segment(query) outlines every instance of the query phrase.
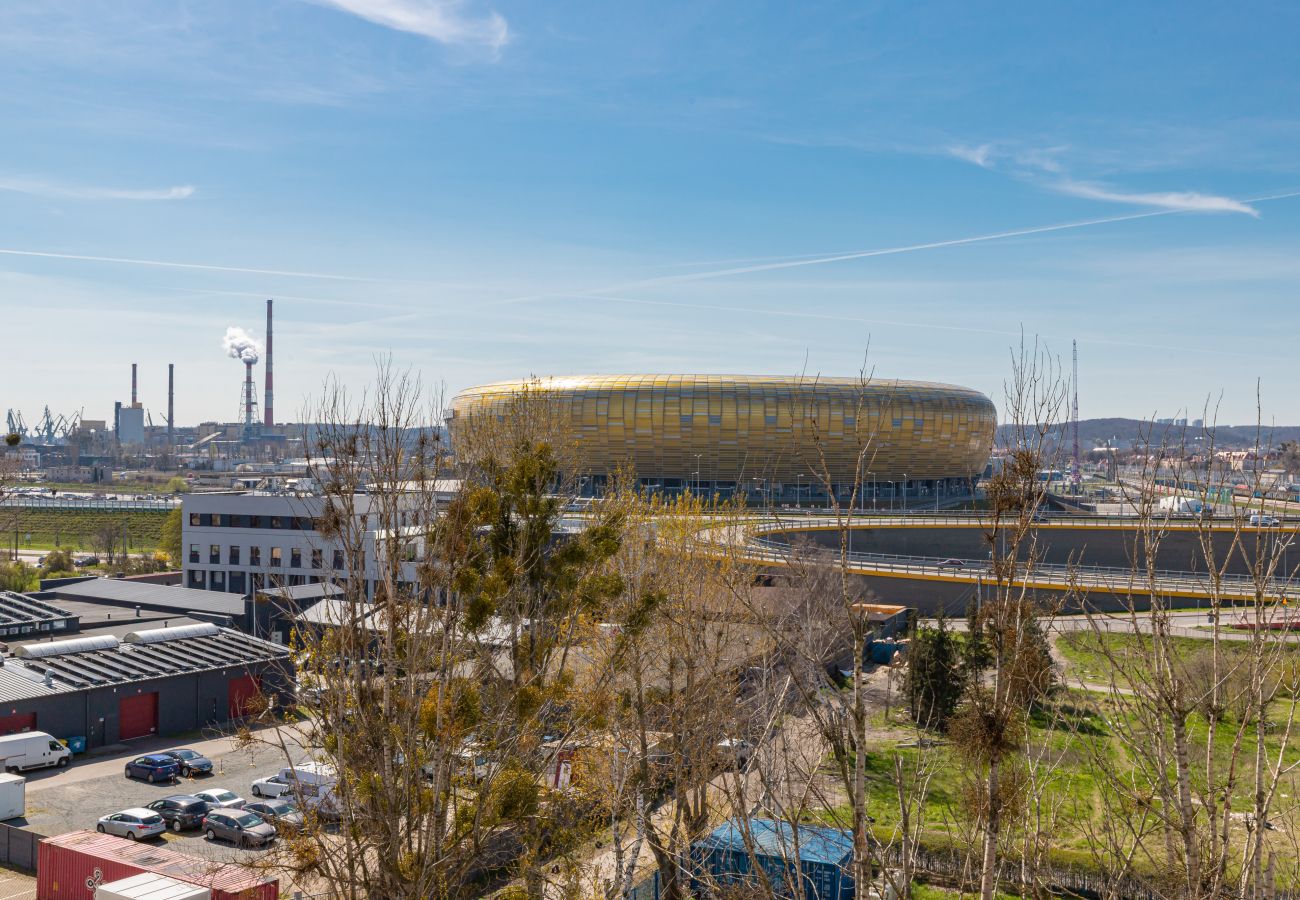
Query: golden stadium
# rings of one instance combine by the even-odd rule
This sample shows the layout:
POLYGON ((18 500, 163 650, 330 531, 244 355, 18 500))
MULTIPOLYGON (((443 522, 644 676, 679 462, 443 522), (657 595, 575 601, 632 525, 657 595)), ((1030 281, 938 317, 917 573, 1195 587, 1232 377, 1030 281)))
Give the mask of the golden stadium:
POLYGON ((559 376, 496 383, 469 388, 453 398, 449 423, 454 448, 473 421, 503 420, 517 411, 520 396, 544 399, 576 448, 577 469, 586 493, 598 494, 618 469, 631 469, 645 488, 671 493, 687 490, 728 496, 737 492, 774 502, 815 500, 825 496, 820 472, 829 472, 833 491, 847 499, 859 474, 864 500, 934 498, 965 494, 988 461, 996 424, 996 409, 985 395, 964 387, 927 382, 878 379, 668 374, 559 376))

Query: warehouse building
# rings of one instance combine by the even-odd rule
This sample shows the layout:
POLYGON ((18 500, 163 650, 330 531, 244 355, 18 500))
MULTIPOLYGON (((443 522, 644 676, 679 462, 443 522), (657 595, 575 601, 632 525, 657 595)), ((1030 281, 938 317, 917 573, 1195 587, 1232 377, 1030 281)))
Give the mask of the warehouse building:
POLYGON ((101 610, 110 618, 115 610, 118 618, 165 615, 193 618, 232 628, 254 633, 255 616, 251 602, 241 596, 114 578, 86 577, 42 581, 42 589, 33 596, 45 602, 69 608, 76 604, 89 604, 101 610))
POLYGON ((70 639, 18 645, 0 663, 0 734, 39 729, 60 738, 85 737, 88 749, 152 735, 176 734, 236 720, 251 712, 262 695, 275 707, 291 702, 294 688, 292 665, 287 648, 206 621, 130 631, 120 637, 112 633, 92 633, 70 639))
POLYGON ((79 617, 74 613, 38 598, 9 591, 0 591, 0 640, 11 642, 46 636, 50 634, 71 633, 79 630, 79 617))

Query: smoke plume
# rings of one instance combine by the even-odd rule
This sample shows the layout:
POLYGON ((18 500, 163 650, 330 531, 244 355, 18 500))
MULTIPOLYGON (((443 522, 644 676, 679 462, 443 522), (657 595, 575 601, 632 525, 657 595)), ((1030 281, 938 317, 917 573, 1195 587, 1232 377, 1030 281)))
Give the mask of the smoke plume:
POLYGON ((223 345, 228 356, 237 359, 246 364, 254 364, 258 362, 261 354, 261 347, 254 338, 241 328, 232 326, 227 329, 223 341, 223 345))

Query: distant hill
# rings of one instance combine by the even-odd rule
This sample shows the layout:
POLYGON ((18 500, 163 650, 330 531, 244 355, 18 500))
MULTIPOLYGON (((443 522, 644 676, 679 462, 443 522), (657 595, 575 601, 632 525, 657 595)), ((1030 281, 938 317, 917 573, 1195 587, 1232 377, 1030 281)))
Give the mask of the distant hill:
MULTIPOLYGON (((1080 448, 1084 452, 1110 442, 1114 446, 1126 448, 1134 444, 1169 445, 1201 443, 1211 436, 1211 432, 1199 427, 1156 424, 1143 420, 1124 418, 1098 418, 1079 421, 1080 448)), ((1254 448, 1257 444, 1275 447, 1285 441, 1300 441, 1300 426, 1293 425, 1268 427, 1220 425, 1211 430, 1214 447, 1225 450, 1254 448)), ((1057 440, 1068 446, 1070 441, 1069 422, 1055 428, 1057 440)), ((1012 435, 1012 425, 1001 425, 998 430, 998 444, 1005 444, 1012 435)))

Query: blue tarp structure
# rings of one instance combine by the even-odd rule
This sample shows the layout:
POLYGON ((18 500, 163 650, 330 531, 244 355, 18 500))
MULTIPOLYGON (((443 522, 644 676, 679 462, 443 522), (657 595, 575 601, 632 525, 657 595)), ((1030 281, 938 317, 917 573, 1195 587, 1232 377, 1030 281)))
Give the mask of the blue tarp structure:
POLYGON ((852 870, 853 844, 849 832, 827 827, 806 825, 796 827, 787 822, 764 819, 749 819, 745 823, 735 820, 728 821, 692 845, 691 855, 702 876, 707 875, 721 884, 740 884, 762 876, 769 881, 778 896, 790 900, 851 900, 854 896, 852 870))

